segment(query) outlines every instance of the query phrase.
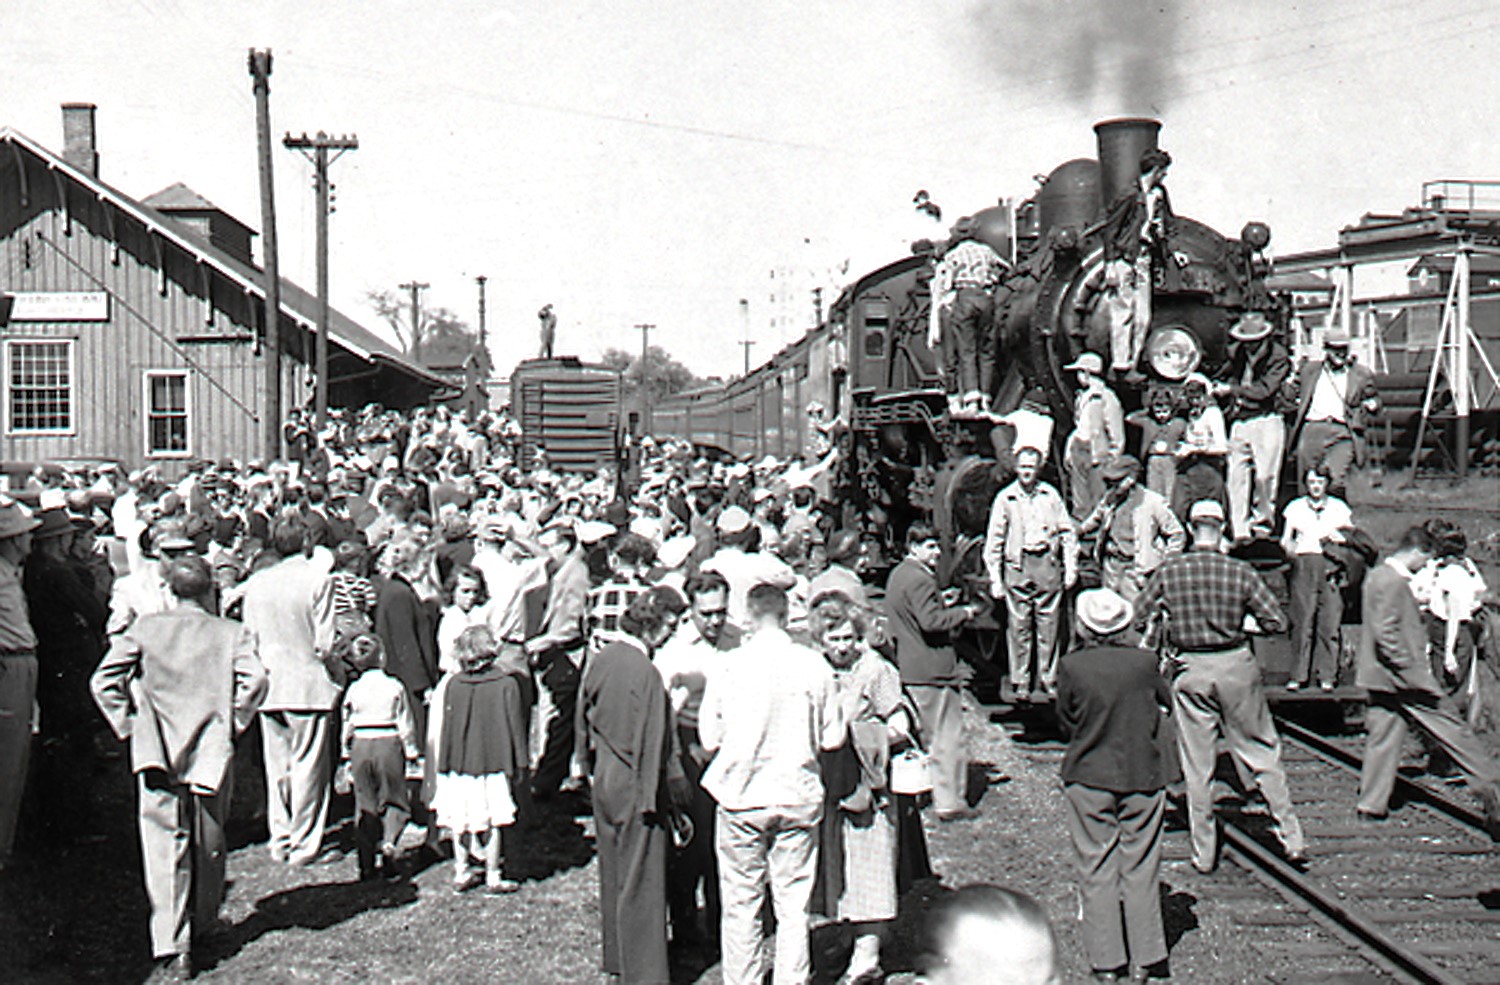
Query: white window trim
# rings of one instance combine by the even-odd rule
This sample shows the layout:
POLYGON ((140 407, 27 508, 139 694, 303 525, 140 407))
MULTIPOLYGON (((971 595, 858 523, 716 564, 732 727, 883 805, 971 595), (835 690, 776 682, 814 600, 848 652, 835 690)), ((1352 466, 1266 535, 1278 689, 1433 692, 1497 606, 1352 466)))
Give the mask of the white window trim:
POLYGON ((142 445, 144 456, 149 460, 167 460, 186 459, 194 457, 194 428, 195 412, 191 371, 184 369, 163 369, 144 369, 142 376, 141 398, 142 402, 142 445), (151 425, 152 421, 151 384, 153 378, 178 377, 184 379, 184 405, 186 425, 186 448, 181 451, 159 451, 151 449, 151 425))
POLYGON ((7 436, 22 438, 65 437, 76 436, 78 432, 79 398, 80 391, 77 378, 76 338, 43 337, 5 338, 3 373, 3 411, 5 419, 5 432, 7 436), (18 346, 35 344, 65 344, 67 353, 69 389, 69 427, 59 429, 15 429, 12 417, 13 396, 11 383, 12 355, 18 346))

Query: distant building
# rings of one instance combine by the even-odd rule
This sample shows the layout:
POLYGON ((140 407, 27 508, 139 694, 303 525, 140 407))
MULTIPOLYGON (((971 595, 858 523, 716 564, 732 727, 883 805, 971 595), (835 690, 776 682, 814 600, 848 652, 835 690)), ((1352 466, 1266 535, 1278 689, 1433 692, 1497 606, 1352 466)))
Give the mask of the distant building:
MULTIPOLYGON (((64 106, 65 153, 58 155, 9 127, 0 131, 0 458, 29 461, 100 456, 118 458, 132 466, 192 458, 258 457, 263 451, 266 376, 263 275, 250 254, 254 230, 180 183, 140 201, 100 181, 92 104, 64 106)), ((336 311, 330 313, 329 406, 381 403, 401 408, 447 395, 448 384, 351 319, 336 311)), ((281 403, 284 410, 310 403, 318 305, 315 296, 283 278, 279 329, 283 363, 281 403)))

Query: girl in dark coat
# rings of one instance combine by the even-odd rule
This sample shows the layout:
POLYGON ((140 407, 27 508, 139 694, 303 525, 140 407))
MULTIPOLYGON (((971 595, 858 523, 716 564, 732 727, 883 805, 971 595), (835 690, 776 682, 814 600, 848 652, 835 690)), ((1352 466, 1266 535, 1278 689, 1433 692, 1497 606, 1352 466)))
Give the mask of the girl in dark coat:
POLYGON ((477 876, 470 872, 470 859, 482 852, 487 893, 514 893, 519 884, 502 876, 501 829, 515 823, 517 810, 514 792, 525 788, 528 761, 527 670, 498 661, 500 646, 487 626, 473 626, 463 632, 454 645, 462 670, 450 680, 444 694, 443 722, 437 745, 437 784, 432 806, 442 826, 452 831, 454 847, 454 892, 462 892, 478 884, 477 876))

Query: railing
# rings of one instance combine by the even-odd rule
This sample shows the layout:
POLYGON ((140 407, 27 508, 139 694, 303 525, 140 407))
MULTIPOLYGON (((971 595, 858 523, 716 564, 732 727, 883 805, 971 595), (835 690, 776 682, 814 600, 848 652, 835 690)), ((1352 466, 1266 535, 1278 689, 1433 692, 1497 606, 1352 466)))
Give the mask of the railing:
POLYGON ((1422 200, 1424 208, 1434 211, 1459 211, 1464 212, 1487 211, 1500 211, 1500 180, 1466 180, 1444 179, 1424 183, 1422 187, 1422 200))

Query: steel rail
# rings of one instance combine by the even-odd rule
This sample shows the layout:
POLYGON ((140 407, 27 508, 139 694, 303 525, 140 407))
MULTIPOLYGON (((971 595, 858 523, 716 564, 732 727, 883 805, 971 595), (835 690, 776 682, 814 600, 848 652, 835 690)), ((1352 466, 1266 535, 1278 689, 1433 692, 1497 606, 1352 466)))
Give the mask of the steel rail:
MULTIPOLYGON (((1373 921, 1349 907, 1343 899, 1317 885, 1299 869, 1257 841, 1231 819, 1224 820, 1224 850, 1243 867, 1270 882, 1280 885, 1329 921, 1337 932, 1372 952, 1386 968, 1425 985, 1461 985, 1465 982, 1417 951, 1393 939, 1373 921)), ((1357 755, 1302 726, 1278 715, 1276 724, 1284 737, 1310 751, 1316 758, 1342 769, 1358 771, 1362 762, 1357 755)), ((1408 800, 1417 801, 1482 834, 1486 832, 1483 816, 1471 808, 1407 778, 1398 776, 1398 785, 1408 800)))

